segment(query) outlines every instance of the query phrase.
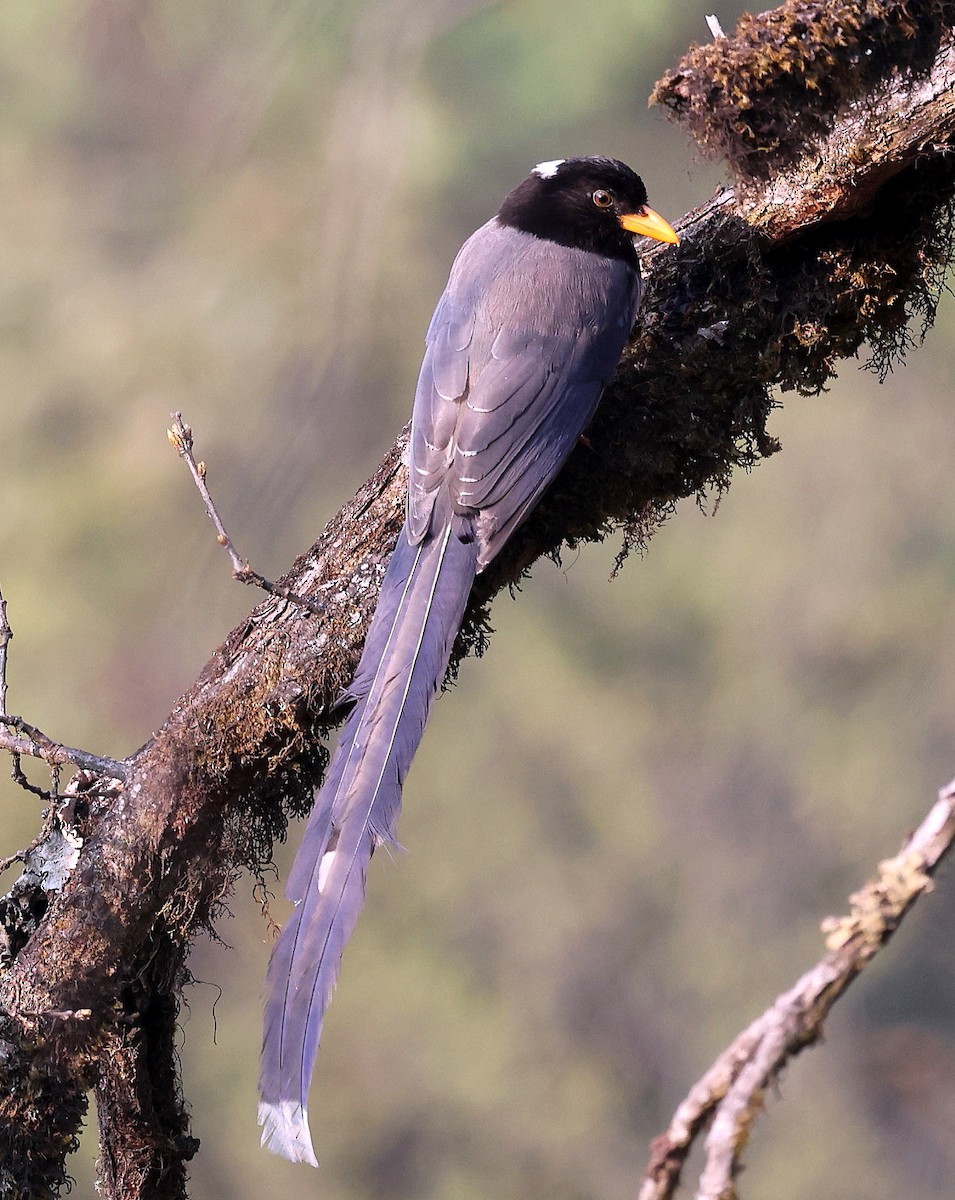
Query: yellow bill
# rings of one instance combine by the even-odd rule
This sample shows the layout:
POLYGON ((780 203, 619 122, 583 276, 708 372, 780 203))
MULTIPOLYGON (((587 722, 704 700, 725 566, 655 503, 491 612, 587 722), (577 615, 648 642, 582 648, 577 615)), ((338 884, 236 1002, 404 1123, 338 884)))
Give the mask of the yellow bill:
POLYGON ((653 210, 645 206, 635 213, 631 214, 624 214, 619 217, 620 223, 624 229, 631 233, 640 235, 664 242, 678 244, 680 239, 673 227, 661 216, 653 210))

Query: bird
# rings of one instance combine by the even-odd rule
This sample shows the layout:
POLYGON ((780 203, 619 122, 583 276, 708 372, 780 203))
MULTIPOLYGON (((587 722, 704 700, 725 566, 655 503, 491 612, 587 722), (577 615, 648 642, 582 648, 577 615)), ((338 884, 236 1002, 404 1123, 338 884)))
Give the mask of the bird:
POLYGON ((463 244, 429 326, 412 412, 405 521, 388 566, 354 679, 340 699, 353 703, 287 881, 286 896, 295 906, 272 952, 268 971, 258 1110, 263 1146, 290 1160, 318 1166, 309 1129, 307 1100, 325 1014, 339 974, 342 953, 363 906, 367 866, 376 848, 395 843, 403 783, 444 676, 473 583, 532 510, 583 435, 633 328, 643 292, 635 237, 678 243, 675 230, 649 206, 642 178, 618 159, 581 157, 543 161, 503 201, 498 212, 463 244))

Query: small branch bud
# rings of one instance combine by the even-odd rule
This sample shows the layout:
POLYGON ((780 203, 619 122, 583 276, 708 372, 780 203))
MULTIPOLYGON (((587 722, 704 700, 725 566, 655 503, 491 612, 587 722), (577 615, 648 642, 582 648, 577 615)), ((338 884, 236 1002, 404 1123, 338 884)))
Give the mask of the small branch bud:
POLYGON ((233 578, 240 582, 256 586, 270 594, 283 598, 315 615, 321 615, 324 610, 322 605, 308 597, 303 597, 280 585, 273 583, 252 569, 247 562, 240 557, 222 521, 206 484, 207 465, 204 460, 197 461, 193 452, 193 437, 191 428, 183 422, 181 413, 173 412, 173 426, 167 430, 167 436, 187 466, 200 493, 207 513, 216 530, 216 541, 230 556, 233 578))

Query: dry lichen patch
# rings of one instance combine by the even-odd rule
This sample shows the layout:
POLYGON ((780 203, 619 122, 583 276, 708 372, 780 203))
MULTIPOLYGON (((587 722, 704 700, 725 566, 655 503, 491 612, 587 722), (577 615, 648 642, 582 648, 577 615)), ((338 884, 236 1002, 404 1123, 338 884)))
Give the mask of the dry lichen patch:
POLYGON ((814 138, 823 136, 846 107, 877 84, 903 72, 918 77, 929 70, 955 19, 955 4, 914 0, 829 1, 824 4, 790 0, 769 13, 742 16, 734 35, 703 45, 693 45, 677 66, 656 85, 650 101, 668 107, 706 153, 724 157, 739 178, 762 179, 798 158, 814 138))

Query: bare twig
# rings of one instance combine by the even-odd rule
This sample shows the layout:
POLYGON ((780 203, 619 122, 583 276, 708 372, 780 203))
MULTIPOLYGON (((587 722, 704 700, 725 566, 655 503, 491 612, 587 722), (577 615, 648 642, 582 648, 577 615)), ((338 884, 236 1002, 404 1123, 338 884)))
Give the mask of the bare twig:
POLYGON ((55 769, 68 764, 97 775, 124 781, 128 777, 129 768, 125 762, 97 755, 56 742, 34 726, 17 716, 4 713, 1 723, 7 730, 0 729, 0 749, 6 750, 16 756, 24 754, 45 761, 55 769))
POLYGON ((709 30, 714 39, 725 38, 726 34, 723 30, 718 16, 714 14, 706 14, 705 20, 709 30))
MULTIPOLYGON (((7 724, 4 720, 7 714, 7 678, 8 646, 14 634, 8 620, 6 599, 0 591, 0 740, 6 736, 7 724)), ((14 782, 27 790, 36 793, 40 792, 27 779, 21 767, 19 750, 12 748, 12 761, 11 774, 14 782)))
POLYGON ((751 1127, 762 1106, 764 1090, 773 1083, 789 1060, 821 1036, 823 1023, 834 1003, 887 941, 917 897, 932 889, 931 877, 955 840, 955 779, 940 794, 936 804, 896 857, 879 863, 879 876, 850 897, 850 915, 823 922, 829 953, 753 1022, 717 1059, 676 1110, 668 1130, 654 1141, 638 1200, 671 1200, 679 1184, 682 1168, 699 1133, 709 1124, 705 1161, 696 1200, 736 1200, 735 1180, 751 1127))
POLYGON ((241 558, 219 515, 206 483, 206 465, 204 461, 196 460, 193 449, 194 442, 192 429, 184 423, 181 412, 172 412, 173 425, 167 430, 167 437, 187 466, 200 493, 207 513, 217 531, 217 541, 228 553, 231 561, 233 578, 240 582, 256 587, 304 608, 315 615, 323 615, 325 609, 319 602, 295 593, 281 585, 274 583, 252 569, 248 561, 241 558))
POLYGON ((8 620, 6 600, 0 591, 0 748, 12 754, 12 778, 19 786, 45 800, 52 802, 59 790, 59 771, 64 764, 71 764, 92 773, 118 779, 126 779, 127 769, 124 764, 59 744, 21 718, 7 712, 7 648, 14 634, 8 620), (31 783, 22 770, 20 757, 25 754, 45 761, 52 767, 52 782, 49 791, 31 783))
POLYGON ((0 590, 0 719, 6 714, 7 688, 7 647, 13 636, 13 632, 9 624, 7 616, 7 601, 0 590))

